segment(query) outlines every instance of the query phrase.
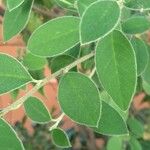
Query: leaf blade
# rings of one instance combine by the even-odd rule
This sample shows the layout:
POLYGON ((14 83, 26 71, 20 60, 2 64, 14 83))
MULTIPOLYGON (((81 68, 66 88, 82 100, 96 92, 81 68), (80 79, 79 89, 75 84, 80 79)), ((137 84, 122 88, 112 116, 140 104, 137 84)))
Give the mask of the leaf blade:
POLYGON ((132 99, 134 92, 135 92, 137 72, 136 70, 137 66, 136 65, 135 54, 133 49, 130 43, 123 33, 117 30, 115 30, 106 37, 101 40, 97 45, 96 52, 96 60, 95 58, 97 72, 100 80, 104 88, 118 106, 123 110, 127 110, 132 99))
POLYGON ((24 3, 15 9, 11 11, 7 10, 5 12, 3 24, 3 39, 5 42, 9 40, 14 37, 14 36, 18 34, 23 30, 27 23, 30 15, 31 9, 33 2, 33 0, 26 0, 24 3), (17 27, 16 25, 17 23, 17 27))
POLYGON ((42 57, 50 57, 55 56, 59 54, 63 53, 73 47, 79 43, 79 33, 78 29, 79 23, 79 18, 77 17, 66 16, 64 17, 60 17, 49 21, 38 28, 31 36, 28 42, 27 47, 29 51, 35 55, 42 57), (46 33, 49 32, 49 34, 46 33), (44 41, 42 40, 45 39, 44 41))
POLYGON ((10 55, 2 54, 1 52, 0 57, 0 86, 1 86, 0 90, 0 94, 3 94, 9 92, 22 86, 28 83, 33 81, 32 77, 30 75, 22 64, 17 60, 11 56, 10 55))
POLYGON ((82 44, 85 44, 93 42, 105 36, 113 30, 117 25, 119 21, 120 17, 120 8, 117 2, 113 1, 109 1, 105 0, 107 1, 97 1, 94 3, 93 3, 87 8, 82 16, 80 26, 80 40, 82 44))
POLYGON ((88 126, 97 126, 98 121, 100 116, 100 112, 101 106, 98 89, 97 88, 93 82, 87 77, 79 73, 71 72, 70 72, 61 78, 59 85, 58 96, 59 103, 63 112, 70 118, 74 121, 80 124, 84 124, 88 126), (91 98, 94 102, 95 103, 91 103, 91 98), (87 89, 91 89, 89 93, 87 89))
POLYGON ((24 150, 23 144, 22 143, 16 134, 13 128, 11 128, 9 124, 5 121, 2 119, 0 119, 0 134, 1 132, 0 137, 0 147, 3 149, 19 150, 24 150))
POLYGON ((46 107, 38 98, 34 97, 32 97, 28 98, 24 103, 24 106, 27 116, 33 121, 40 123, 45 123, 50 121, 51 119, 51 117, 46 107))

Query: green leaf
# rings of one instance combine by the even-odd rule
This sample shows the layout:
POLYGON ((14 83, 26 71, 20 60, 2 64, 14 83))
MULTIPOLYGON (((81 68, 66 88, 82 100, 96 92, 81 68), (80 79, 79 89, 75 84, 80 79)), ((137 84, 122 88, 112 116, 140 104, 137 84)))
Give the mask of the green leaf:
POLYGON ((102 91, 101 94, 101 99, 115 109, 121 116, 125 121, 128 117, 128 111, 124 111, 119 108, 118 106, 113 100, 110 96, 111 95, 107 95, 109 94, 105 91, 102 91))
POLYGON ((70 72, 63 76, 60 81, 59 86, 58 94, 58 98, 62 111, 69 117, 74 121, 80 124, 82 124, 93 127, 96 127, 100 116, 101 105, 101 101, 100 99, 98 90, 95 84, 87 77, 82 74, 73 72, 70 72))
MULTIPOLYGON (((65 67, 71 63, 75 61, 75 58, 72 57, 68 55, 62 55, 55 57, 52 59, 50 67, 52 72, 53 73, 65 67)), ((75 66, 74 68, 71 69, 71 71, 76 71, 77 70, 75 66)))
POLYGON ((146 93, 146 94, 150 95, 150 84, 149 84, 143 80, 142 84, 143 88, 146 93))
POLYGON ((135 10, 142 10, 142 9, 146 10, 150 10, 150 1, 148 0, 125 0, 125 1, 124 5, 129 8, 135 10))
POLYGON ((148 18, 149 17, 141 16, 134 16, 136 17, 132 17, 126 20, 122 23, 122 28, 123 32, 127 33, 128 34, 139 34, 145 32, 149 29, 150 29, 150 22, 148 18))
POLYGON ((38 56, 46 57, 50 57, 63 53, 73 47, 79 43, 79 18, 70 16, 66 16, 64 17, 60 17, 49 21, 38 28, 31 36, 28 42, 28 50, 32 53, 38 56))
MULTIPOLYGON (((142 74, 142 78, 146 83, 150 85, 150 60, 149 58, 148 64, 145 70, 142 74)), ((150 57, 150 46, 148 45, 147 44, 147 49, 150 57)))
POLYGON ((128 118, 127 124, 128 124, 130 132, 131 132, 131 134, 137 138, 143 137, 144 131, 144 125, 139 121, 135 118, 128 118))
POLYGON ((110 136, 117 135, 121 135, 128 134, 128 132, 127 127, 125 122, 119 113, 112 107, 103 101, 102 104, 102 106, 101 117, 99 121, 98 126, 96 129, 95 127, 95 131, 101 134, 108 135, 112 135, 110 136))
POLYGON ((52 141, 57 147, 63 148, 67 148, 71 147, 71 145, 69 139, 67 135, 62 129, 58 128, 57 128, 55 129, 54 129, 51 131, 52 141))
POLYGON ((2 119, 0 119, 0 148, 3 150, 24 150, 23 144, 22 143, 16 134, 13 128, 11 128, 11 127, 7 122, 2 119))
POLYGON ((97 1, 98 0, 77 0, 77 5, 80 16, 82 16, 82 15, 89 5, 97 1))
POLYGON ((119 31, 115 30, 107 36, 100 41, 97 45, 96 52, 96 67, 99 78, 104 88, 118 106, 123 110, 127 110, 129 106, 136 88, 136 83, 137 77, 135 53, 130 43, 123 33, 119 31))
POLYGON ((75 1, 77 0, 53 0, 56 1, 56 2, 60 7, 65 8, 69 10, 76 11, 75 6, 75 1))
POLYGON ((1 53, 0 56, 0 88, 1 86, 0 90, 0 94, 3 94, 19 88, 20 87, 34 80, 32 78, 26 70, 24 66, 18 61, 14 58, 8 55, 4 54, 1 53))
POLYGON ((123 146, 123 143, 121 138, 119 137, 111 137, 108 142, 107 145, 107 150, 122 150, 123 146))
POLYGON ((80 28, 80 39, 82 44, 85 44, 93 42, 105 36, 113 30, 118 24, 120 17, 120 10, 119 6, 116 1, 111 1, 107 0, 105 1, 96 1, 96 2, 91 4, 84 12, 81 19, 80 28))
MULTIPOLYGON (((142 150, 142 147, 139 141, 133 137, 132 136, 129 142, 130 148, 132 150, 142 150)), ((144 150, 144 149, 143 148, 143 150, 144 150)))
POLYGON ((23 65, 25 66, 30 70, 39 70, 44 68, 47 62, 48 61, 44 58, 38 57, 34 55, 30 54, 32 53, 27 53, 23 58, 23 65))
POLYGON ((70 49, 66 52, 64 54, 68 55, 72 57, 77 58, 79 57, 80 49, 80 44, 77 44, 77 45, 70 49))
POLYGON ((135 51, 137 64, 137 74, 140 75, 143 73, 147 66, 149 59, 149 55, 147 50, 147 46, 145 45, 144 41, 138 38, 132 38, 131 42, 133 47, 135 51))
POLYGON ((27 116, 33 121, 40 123, 45 123, 51 121, 51 117, 46 107, 43 103, 43 102, 38 99, 35 97, 31 97, 29 98, 24 102, 24 106, 27 116))
POLYGON ((9 11, 11 11, 21 5, 24 1, 25 0, 7 0, 7 6, 9 11))
POLYGON ((33 1, 34 0, 25 0, 24 3, 15 9, 11 11, 7 10, 5 12, 3 24, 3 34, 4 38, 3 36, 4 41, 8 41, 9 40, 13 37, 21 32, 25 27, 29 19, 30 14, 33 1))

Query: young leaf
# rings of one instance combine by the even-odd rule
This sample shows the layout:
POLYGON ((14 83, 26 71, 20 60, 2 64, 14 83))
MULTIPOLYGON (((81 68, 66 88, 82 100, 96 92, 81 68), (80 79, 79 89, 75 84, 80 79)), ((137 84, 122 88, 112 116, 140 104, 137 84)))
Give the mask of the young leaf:
MULTIPOLYGON (((53 73, 59 70, 60 69, 65 67, 74 61, 75 61, 75 58, 72 57, 68 55, 62 55, 55 57, 52 59, 50 67, 52 72, 53 73)), ((70 70, 72 71, 76 71, 76 67, 72 69, 70 70)))
POLYGON ((62 111, 73 120, 78 123, 81 124, 83 124, 89 126, 96 127, 100 116, 101 105, 101 101, 100 99, 98 90, 94 83, 87 77, 79 73, 71 72, 63 76, 60 81, 59 86, 58 94, 58 98, 62 111))
POLYGON ((1 86, 0 90, 0 94, 3 94, 9 92, 18 88, 34 80, 32 78, 26 70, 24 66, 18 61, 14 58, 8 55, 4 54, 0 54, 0 88, 1 86))
POLYGON ((118 112, 112 107, 103 101, 102 104, 102 108, 101 117, 99 121, 98 126, 99 127, 95 128, 95 131, 101 134, 107 135, 111 135, 111 136, 115 135, 119 135, 128 134, 128 132, 127 127, 125 122, 118 112))
POLYGON ((132 133, 130 134, 134 134, 132 135, 138 138, 144 137, 143 136, 144 132, 144 128, 142 123, 135 118, 128 118, 127 124, 128 124, 130 132, 132 133))
POLYGON ((105 36, 113 30, 118 24, 120 16, 120 10, 119 6, 116 1, 112 1, 107 0, 103 1, 96 1, 96 2, 91 4, 84 12, 81 19, 80 28, 80 33, 81 43, 84 44, 90 43, 99 39, 105 36))
POLYGON ((32 120, 39 123, 45 123, 50 121, 51 119, 51 117, 46 107, 42 102, 43 101, 41 101, 35 97, 31 97, 29 98, 24 102, 24 106, 27 116, 32 120))
POLYGON ((128 108, 136 88, 136 79, 137 75, 135 54, 133 49, 130 43, 123 33, 119 31, 115 30, 107 36, 100 41, 97 45, 96 52, 96 67, 99 78, 104 88, 118 106, 123 110, 127 110, 128 108))
POLYGON ((141 75, 146 68, 149 60, 149 56, 148 52, 147 47, 144 42, 145 41, 140 40, 142 39, 136 38, 132 38, 131 42, 133 47, 135 51, 137 64, 137 74, 140 75, 141 75))
POLYGON ((11 127, 7 122, 2 119, 0 119, 0 148, 3 150, 9 150, 7 149, 12 150, 24 150, 23 144, 22 143, 16 134, 13 128, 11 128, 11 127))
MULTIPOLYGON (((142 77, 145 82, 150 85, 150 60, 149 58, 148 64, 144 72, 142 73, 142 77)), ((147 49, 150 57, 150 46, 148 45, 147 44, 147 49)))
POLYGON ((150 1, 148 0, 125 0, 124 3, 125 6, 133 10, 142 10, 142 9, 146 10, 150 10, 150 1))
POLYGON ((27 53, 23 58, 23 65, 25 66, 30 70, 38 70, 43 69, 47 62, 45 58, 38 57, 34 55, 30 54, 32 53, 27 53))
POLYGON ((122 28, 123 32, 127 33, 128 34, 139 34, 144 32, 148 30, 149 28, 150 30, 150 22, 148 18, 149 17, 141 16, 134 16, 136 17, 132 17, 126 20, 122 23, 122 28))
POLYGON ((55 129, 54 129, 51 131, 52 141, 57 147, 63 148, 67 148, 71 147, 71 145, 69 139, 67 135, 62 129, 58 128, 57 128, 55 129))
POLYGON ((68 55, 74 58, 78 58, 80 53, 80 44, 77 44, 77 45, 70 49, 66 52, 64 54, 68 55))
POLYGON ((83 12, 87 9, 88 6, 98 0, 77 0, 77 5, 80 16, 82 16, 83 12))
POLYGON ((65 8, 69 10, 76 11, 75 6, 75 1, 77 0, 53 0, 56 1, 56 2, 60 7, 65 8))
POLYGON ((24 1, 25 0, 7 0, 7 6, 9 11, 11 11, 21 5, 24 1))
POLYGON ((60 17, 49 21, 43 25, 38 28, 31 36, 28 42, 28 44, 27 46, 29 51, 34 54, 39 56, 46 57, 50 57, 63 53, 73 47, 78 43, 79 43, 79 18, 70 16, 66 16, 64 17, 60 17))
POLYGON ((143 80, 142 84, 143 88, 146 93, 146 94, 150 95, 150 84, 149 84, 143 80))
POLYGON ((123 143, 121 138, 119 137, 111 137, 108 142, 107 145, 107 150, 122 150, 123 146, 123 143))
MULTIPOLYGON (((133 137, 131 137, 130 142, 129 140, 130 150, 142 150, 142 147, 139 141, 133 137)), ((143 148, 143 150, 144 150, 144 149, 143 148)))
POLYGON ((3 24, 3 37, 4 41, 8 41, 9 40, 13 37, 19 33, 23 30, 27 23, 29 18, 32 5, 33 1, 34 0, 26 0, 21 4, 23 5, 21 5, 15 9, 11 11, 7 10, 5 12, 3 24))

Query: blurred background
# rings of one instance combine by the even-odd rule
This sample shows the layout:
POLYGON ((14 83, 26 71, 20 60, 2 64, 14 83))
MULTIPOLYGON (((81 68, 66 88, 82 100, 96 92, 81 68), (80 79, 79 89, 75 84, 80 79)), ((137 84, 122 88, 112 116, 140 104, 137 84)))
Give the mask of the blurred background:
MULTIPOLYGON (((57 0, 36 0, 33 7, 29 22, 25 29, 20 34, 4 44, 2 41, 3 37, 2 32, 2 26, 3 18, 5 10, 5 1, 0 0, 0 52, 9 54, 15 57, 19 60, 22 61, 26 53, 26 43, 32 32, 39 26, 50 19, 65 15, 78 15, 74 10, 64 9, 58 5, 57 0)), ((23 107, 18 109, 7 114, 5 117, 7 120, 14 128, 23 142, 26 150, 61 150, 53 145, 51 141, 50 134, 48 130, 49 125, 42 125, 31 122, 31 120, 26 117, 24 113, 23 107)), ((77 125, 72 122, 67 118, 65 117, 60 126, 67 132, 72 143, 73 147, 68 149, 73 150, 103 150, 107 149, 108 142, 111 137, 106 136, 94 133, 91 129, 87 128, 84 126, 77 125)), ((130 113, 142 124, 143 131, 142 136, 137 138, 141 144, 144 150, 150 150, 150 96, 145 93, 139 86, 139 90, 138 90, 131 107, 130 113)), ((60 109, 56 99, 57 93, 57 78, 48 84, 37 92, 35 96, 39 97, 46 105, 55 118, 60 115, 60 109)), ((30 84, 26 87, 24 87, 20 90, 16 90, 10 94, 6 94, 0 97, 0 109, 1 109, 9 105, 22 96, 29 90, 34 86, 30 84)), ((45 77, 50 75, 52 71, 50 63, 51 63, 51 59, 48 59, 43 69, 37 70, 30 70, 31 75, 37 79, 41 79, 45 77)), ((90 61, 82 66, 83 72, 88 72, 90 69, 90 61)), ((150 38, 150 33, 147 31, 146 38, 148 42, 150 38)), ((133 132, 139 132, 139 127, 133 132)), ((79 52, 81 48, 76 47, 77 51, 79 52)), ((130 149, 127 144, 125 149, 130 149)), ((118 150, 116 149, 112 147, 112 150, 118 150)))

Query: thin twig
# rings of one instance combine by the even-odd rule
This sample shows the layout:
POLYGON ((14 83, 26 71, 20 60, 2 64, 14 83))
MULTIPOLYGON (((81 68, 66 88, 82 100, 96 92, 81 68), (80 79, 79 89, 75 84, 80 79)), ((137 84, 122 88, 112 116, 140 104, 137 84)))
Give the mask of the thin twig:
POLYGON ((68 71, 76 66, 81 63, 87 60, 95 55, 95 52, 94 51, 90 53, 91 54, 85 55, 85 56, 78 59, 66 67, 63 68, 51 75, 52 76, 47 77, 44 79, 40 81, 27 93, 22 97, 7 107, 2 110, 1 109, 0 116, 1 117, 2 117, 9 112, 13 110, 17 109, 31 96, 39 89, 48 83, 48 82, 57 77, 68 72, 68 71))

